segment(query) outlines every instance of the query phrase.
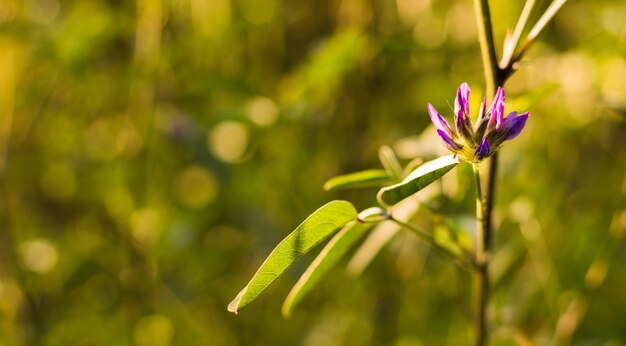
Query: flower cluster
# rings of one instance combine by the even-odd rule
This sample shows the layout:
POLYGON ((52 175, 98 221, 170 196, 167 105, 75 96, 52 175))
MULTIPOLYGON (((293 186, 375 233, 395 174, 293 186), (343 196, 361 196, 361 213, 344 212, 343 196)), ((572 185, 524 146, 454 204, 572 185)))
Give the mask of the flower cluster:
POLYGON ((455 129, 451 128, 447 122, 429 102, 428 107, 429 116, 446 147, 462 159, 470 162, 477 163, 491 155, 501 146, 504 141, 512 139, 519 135, 524 127, 529 115, 528 112, 519 115, 515 110, 504 117, 505 95, 504 90, 499 87, 489 109, 486 111, 486 97, 482 101, 475 126, 470 119, 469 102, 470 89, 467 83, 462 83, 457 92, 454 108, 455 129))

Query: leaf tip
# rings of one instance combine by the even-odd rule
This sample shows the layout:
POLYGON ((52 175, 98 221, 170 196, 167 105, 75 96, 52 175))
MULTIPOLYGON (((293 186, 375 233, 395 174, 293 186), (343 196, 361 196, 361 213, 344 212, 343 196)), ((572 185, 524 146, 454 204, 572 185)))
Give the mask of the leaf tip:
POLYGON ((238 313, 238 301, 239 300, 235 299, 228 305, 227 310, 230 312, 235 314, 236 316, 238 313))
POLYGON ((238 313, 239 308, 241 307, 240 304, 243 296, 247 290, 248 286, 247 286, 242 290, 241 290, 235 298, 228 304, 227 309, 228 311, 237 315, 238 313))
POLYGON ((389 207, 390 206, 384 199, 385 192, 385 188, 383 188, 379 190, 376 197, 378 202, 383 206, 385 207, 389 207))

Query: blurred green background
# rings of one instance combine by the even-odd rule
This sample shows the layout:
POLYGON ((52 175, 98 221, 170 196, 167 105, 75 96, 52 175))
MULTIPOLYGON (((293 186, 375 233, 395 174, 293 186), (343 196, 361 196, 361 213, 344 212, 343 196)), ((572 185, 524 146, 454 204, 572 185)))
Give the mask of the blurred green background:
MULTIPOLYGON (((287 322, 279 315, 283 298, 313 257, 307 256, 236 317, 225 309, 274 246, 314 209, 333 198, 350 199, 359 209, 374 205, 376 190, 323 192, 322 183, 334 175, 378 166, 377 147, 388 143, 405 162, 417 156, 428 160, 444 152, 427 118, 427 101, 449 116, 458 84, 470 82, 474 106, 482 96, 484 84, 471 0, 136 0, 2 0, 0 10, 0 345, 91 345, 471 345, 470 276, 410 234, 397 234, 357 279, 345 274, 347 259, 327 276, 287 322)), ((502 149, 496 212, 497 231, 491 316, 494 344, 623 345, 626 341, 626 208, 626 122, 626 3, 618 0, 568 2, 524 59, 519 72, 507 83, 507 110, 532 111, 524 134, 502 149)), ((415 217, 418 223, 440 213, 458 233, 473 231, 473 190, 469 165, 461 165, 428 193, 429 213, 415 217)), ((513 29, 523 1, 492 1, 496 39, 501 43, 507 29, 513 29)))

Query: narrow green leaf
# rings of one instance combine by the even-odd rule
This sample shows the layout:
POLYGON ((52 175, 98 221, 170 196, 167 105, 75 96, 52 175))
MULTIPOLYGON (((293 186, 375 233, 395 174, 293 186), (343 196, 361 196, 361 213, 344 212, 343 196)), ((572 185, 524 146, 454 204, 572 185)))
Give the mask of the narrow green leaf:
POLYGON ((408 175, 401 183, 380 189, 377 197, 380 203, 384 205, 391 206, 414 194, 441 177, 449 171, 459 163, 459 159, 452 155, 448 155, 425 163, 408 175))
POLYGON ((298 226, 294 231, 284 238, 270 254, 246 286, 242 289, 234 300, 228 306, 228 311, 235 313, 252 301, 261 293, 292 264, 300 257, 329 236, 335 233, 349 222, 356 219, 357 213, 353 205, 346 201, 331 201, 317 210, 298 226))
POLYGON ((328 180, 324 185, 324 189, 328 191, 333 189, 350 188, 375 187, 379 187, 389 183, 390 179, 386 171, 384 170, 374 170, 372 169, 334 177, 328 180))
POLYGON ((385 145, 380 147, 378 152, 379 158, 388 175, 394 182, 400 182, 403 176, 403 171, 401 166, 395 154, 392 149, 388 146, 385 145))
POLYGON ((361 239, 366 232, 373 224, 365 224, 358 222, 350 222, 339 232, 334 236, 300 278, 288 295, 282 307, 282 312, 284 316, 288 318, 295 307, 301 300, 315 285, 327 271, 343 257, 347 251, 351 249, 354 244, 361 239))

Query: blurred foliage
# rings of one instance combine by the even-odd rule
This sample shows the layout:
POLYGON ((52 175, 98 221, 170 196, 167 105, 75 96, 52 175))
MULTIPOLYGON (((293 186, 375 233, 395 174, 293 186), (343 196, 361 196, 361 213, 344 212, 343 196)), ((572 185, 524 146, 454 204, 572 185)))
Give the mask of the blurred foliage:
MULTIPOLYGON (((482 75, 472 4, 470 0, 311 0, 289 1, 267 0, 4 0, 0 2, 0 221, 0 339, 2 344, 187 345, 335 345, 386 344, 395 345, 470 344, 469 276, 409 234, 399 234, 356 281, 336 267, 287 322, 280 317, 281 302, 306 265, 295 267, 237 316, 227 313, 226 306, 273 247, 307 215, 332 198, 346 198, 362 209, 375 203, 373 192, 323 192, 322 183, 333 175, 381 166, 377 161, 378 146, 389 143, 406 162, 417 156, 428 160, 444 152, 428 123, 426 102, 443 111, 453 100, 455 88, 464 80, 471 84, 473 105, 481 98, 482 75)), ((626 4, 619 0, 568 2, 524 60, 520 70, 507 84, 507 109, 530 109, 529 129, 502 150, 496 213, 497 227, 492 315, 495 344, 566 344, 619 345, 626 343, 626 244, 626 143, 626 4)), ((428 217, 441 213, 449 224, 465 233, 472 230, 473 191, 469 169, 461 165, 436 188, 428 217)), ((523 1, 492 1, 496 39, 501 43, 507 29, 513 29, 523 1)))

